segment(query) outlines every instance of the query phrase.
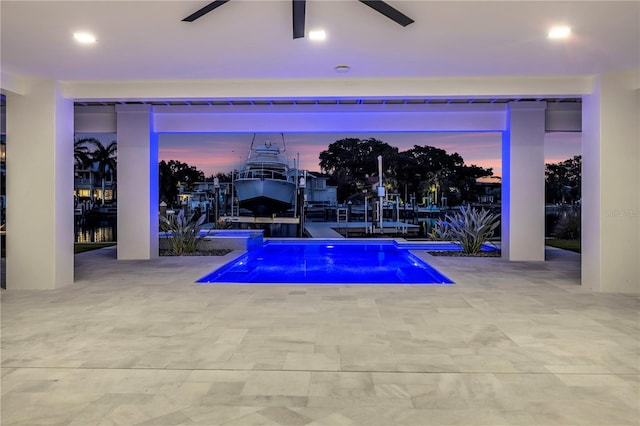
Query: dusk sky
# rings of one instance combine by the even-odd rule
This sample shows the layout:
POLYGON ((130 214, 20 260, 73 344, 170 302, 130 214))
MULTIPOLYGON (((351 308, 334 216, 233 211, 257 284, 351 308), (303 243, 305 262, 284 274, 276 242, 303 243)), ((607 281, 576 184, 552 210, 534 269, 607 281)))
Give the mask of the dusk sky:
MULTIPOLYGON (((286 153, 292 167, 294 159, 300 154, 301 168, 311 171, 319 171, 319 154, 335 141, 346 138, 357 138, 361 139, 376 138, 404 151, 416 145, 428 145, 443 149, 450 154, 457 152, 461 155, 467 165, 474 164, 485 168, 492 167, 495 176, 502 176, 501 161, 501 134, 497 132, 409 132, 373 133, 286 133, 284 137, 287 149, 286 153)), ((183 133, 179 134, 160 134, 158 139, 159 149, 159 160, 178 160, 193 166, 203 171, 206 177, 222 172, 227 173, 234 169, 239 170, 247 156, 253 135, 252 133, 183 133)), ((563 161, 581 153, 581 132, 572 133, 548 133, 545 138, 545 163, 553 163, 563 161)), ((104 143, 108 143, 116 139, 116 134, 77 134, 76 138, 95 137, 104 143)), ((272 140, 280 142, 281 135, 270 133, 260 138, 261 134, 256 135, 256 142, 263 142, 265 136, 272 140)))
MULTIPOLYGON (((405 151, 416 145, 428 145, 443 149, 450 154, 457 152, 461 155, 467 165, 474 164, 485 168, 492 167, 495 176, 501 176, 501 134, 497 132, 450 132, 446 133, 426 132, 394 132, 392 133, 288 133, 284 135, 290 165, 293 166, 293 161, 299 153, 301 168, 313 171, 319 171, 319 153, 327 148, 329 144, 344 138, 357 138, 362 139, 375 138, 405 151)), ((253 135, 249 133, 220 133, 216 134, 159 134, 159 159, 167 161, 173 159, 195 166, 207 176, 221 172, 226 173, 240 168, 242 162, 246 159, 253 135)), ((565 160, 581 153, 581 133, 549 133, 545 139, 545 162, 557 162, 565 160)), ((280 134, 269 134, 264 136, 279 143, 281 138, 280 134)), ((261 134, 257 134, 255 142, 261 142, 261 134)))

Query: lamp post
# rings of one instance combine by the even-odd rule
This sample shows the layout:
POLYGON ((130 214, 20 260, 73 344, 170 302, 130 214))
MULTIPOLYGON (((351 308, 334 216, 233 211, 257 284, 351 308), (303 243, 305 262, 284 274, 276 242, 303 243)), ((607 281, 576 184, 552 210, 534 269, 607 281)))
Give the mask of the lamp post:
POLYGON ((229 185, 225 185, 224 189, 223 190, 223 201, 222 205, 223 215, 226 216, 227 216, 227 211, 228 201, 229 185))
POLYGON ((235 170, 232 170, 231 175, 231 194, 230 192, 231 202, 230 204, 231 208, 231 215, 233 218, 234 214, 234 209, 235 185, 235 170))
POLYGON ((305 196, 306 181, 305 177, 300 177, 298 186, 299 190, 298 197, 298 205, 300 210, 299 229, 298 236, 303 238, 304 234, 305 218, 304 212, 305 196))
POLYGON ((220 185, 219 178, 215 177, 214 179, 215 199, 215 215, 214 213, 215 224, 217 225, 219 214, 218 203, 219 205, 219 195, 220 185))
POLYGON ((378 162, 378 173, 379 175, 377 193, 378 191, 379 205, 378 209, 379 215, 379 223, 380 233, 383 234, 383 202, 385 195, 385 189, 382 182, 382 157, 380 154, 377 158, 378 162))
MULTIPOLYGON (((368 195, 366 189, 364 192, 363 190, 364 196, 364 217, 365 229, 365 233, 368 233, 369 226, 368 225, 368 195)), ((373 228, 373 223, 372 225, 372 230, 373 228)))

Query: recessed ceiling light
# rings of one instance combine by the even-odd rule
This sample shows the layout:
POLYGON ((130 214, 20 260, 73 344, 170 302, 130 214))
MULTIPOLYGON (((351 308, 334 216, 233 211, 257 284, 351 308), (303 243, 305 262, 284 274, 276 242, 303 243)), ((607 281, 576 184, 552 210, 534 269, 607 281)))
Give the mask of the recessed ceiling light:
POLYGON ((351 68, 347 65, 338 65, 335 67, 335 71, 338 73, 347 73, 350 69, 351 68))
POLYGON ((326 32, 323 30, 315 30, 309 32, 309 36, 310 40, 314 40, 318 41, 325 40, 326 38, 326 32))
POLYGON ((560 27, 555 27, 550 30, 547 36, 551 39, 565 39, 569 37, 571 33, 571 31, 570 27, 566 26, 558 26, 560 27))
POLYGON ((96 38, 92 34, 85 32, 77 32, 73 34, 74 39, 80 43, 85 44, 92 44, 96 42, 96 38))

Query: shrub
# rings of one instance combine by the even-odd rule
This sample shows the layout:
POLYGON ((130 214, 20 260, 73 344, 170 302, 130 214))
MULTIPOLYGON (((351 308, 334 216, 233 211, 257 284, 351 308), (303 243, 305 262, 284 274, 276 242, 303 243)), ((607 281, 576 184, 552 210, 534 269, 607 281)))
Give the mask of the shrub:
POLYGON ((555 238, 571 240, 580 240, 581 220, 581 216, 579 210, 569 210, 562 213, 558 221, 554 227, 552 234, 555 238))
POLYGON ((440 219, 439 218, 432 228, 430 233, 428 235, 429 239, 439 241, 450 241, 452 238, 450 230, 449 223, 440 219))
POLYGON ((448 233, 450 239, 460 245, 464 254, 474 254, 480 252, 483 244, 487 242, 493 235, 495 230, 500 223, 499 214, 494 214, 484 209, 478 210, 474 208, 461 206, 459 211, 452 216, 446 215, 445 219, 447 223, 448 233))
POLYGON ((200 227, 206 218, 206 214, 202 214, 197 220, 193 221, 185 217, 183 210, 180 210, 179 214, 170 217, 160 216, 160 227, 163 231, 171 233, 168 236, 171 242, 173 253, 177 255, 188 253, 192 253, 196 251, 198 241, 203 238, 199 235, 200 227))

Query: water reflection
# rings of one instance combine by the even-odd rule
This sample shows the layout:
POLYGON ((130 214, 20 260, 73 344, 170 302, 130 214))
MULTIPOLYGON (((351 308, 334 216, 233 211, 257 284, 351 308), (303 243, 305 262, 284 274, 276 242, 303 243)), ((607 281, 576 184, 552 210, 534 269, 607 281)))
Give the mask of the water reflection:
POLYGON ((80 243, 117 242, 117 227, 115 221, 101 221, 96 223, 88 225, 79 225, 75 227, 75 242, 80 243))

